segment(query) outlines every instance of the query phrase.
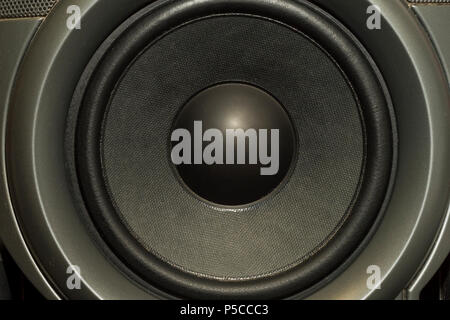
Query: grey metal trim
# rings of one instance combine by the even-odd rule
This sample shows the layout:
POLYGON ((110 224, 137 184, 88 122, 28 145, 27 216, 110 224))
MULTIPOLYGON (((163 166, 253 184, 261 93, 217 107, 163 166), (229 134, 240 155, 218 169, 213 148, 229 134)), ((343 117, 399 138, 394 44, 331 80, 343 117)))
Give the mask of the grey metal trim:
MULTIPOLYGON (((433 42, 440 57, 442 63, 446 71, 450 91, 450 44, 448 32, 450 29, 450 6, 445 7, 427 6, 414 6, 413 9, 421 23, 422 23, 433 42)), ((419 271, 411 282, 406 291, 407 299, 419 299, 421 291, 434 275, 440 267, 450 252, 450 205, 440 231, 437 237, 434 245, 428 257, 419 271)))
POLYGON ((450 253, 450 206, 449 208, 440 232, 431 251, 423 265, 405 291, 406 299, 411 300, 417 300, 420 298, 420 294, 423 289, 439 269, 444 261, 450 253))
POLYGON ((447 79, 450 85, 450 10, 450 6, 413 6, 412 8, 430 36, 437 51, 438 52, 447 74, 447 79))
POLYGON ((1 178, 0 185, 0 236, 9 252, 14 258, 20 267, 28 276, 31 282, 48 298, 55 299, 57 296, 41 272, 28 249, 15 216, 13 212, 6 176, 5 155, 4 151, 5 141, 5 133, 7 114, 9 99, 19 64, 22 59, 23 55, 38 27, 42 19, 27 19, 25 20, 16 20, 0 21, 0 43, 3 45, 0 49, 0 70, 2 70, 0 77, 0 119, 1 127, 0 144, 1 148, 0 161, 1 178))
MULTIPOLYGON (((9 147, 19 146, 14 154, 8 154, 8 182, 13 191, 15 209, 22 228, 43 272, 52 286, 60 289, 60 296, 65 298, 140 299, 155 297, 128 279, 108 261, 89 235, 90 231, 78 216, 67 182, 64 164, 63 144, 65 117, 76 84, 85 66, 95 50, 111 31, 131 14, 152 0, 116 0, 113 7, 109 0, 79 0, 83 16, 81 30, 68 30, 65 26, 66 12, 64 2, 59 3, 42 25, 24 59, 11 103, 8 126, 9 132, 7 143, 9 147), (66 290, 66 267, 71 264, 80 265, 83 279, 82 290, 66 290)), ((311 295, 310 299, 360 299, 395 298, 412 278, 431 248, 443 220, 449 199, 448 182, 450 178, 450 125, 448 121, 450 102, 445 78, 438 58, 428 38, 403 1, 367 0, 313 0, 319 5, 343 21, 367 48, 385 77, 397 114, 400 140, 399 169, 391 201, 383 220, 366 248, 346 270, 326 286, 311 295), (378 5, 384 17, 382 30, 369 31, 366 27, 366 9, 371 4, 378 5), (381 266, 383 280, 380 290, 369 290, 366 285, 368 265, 381 266)), ((25 270, 27 275, 36 277, 37 270, 25 270)), ((16 228, 5 232, 14 234, 20 231, 16 228)), ((8 219, 14 219, 14 215, 4 215, 8 219)))

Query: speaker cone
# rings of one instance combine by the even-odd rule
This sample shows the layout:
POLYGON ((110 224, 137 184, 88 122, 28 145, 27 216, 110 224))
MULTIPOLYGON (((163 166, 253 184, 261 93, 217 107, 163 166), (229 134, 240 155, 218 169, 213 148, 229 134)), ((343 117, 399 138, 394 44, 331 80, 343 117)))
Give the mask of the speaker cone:
MULTIPOLYGON (((354 37, 332 18, 311 4, 300 1, 269 2, 252 0, 242 1, 218 1, 175 1, 151 6, 130 18, 104 42, 86 69, 72 104, 78 117, 69 118, 69 135, 75 135, 75 147, 68 146, 69 159, 75 158, 76 175, 73 182, 81 191, 88 212, 104 242, 125 265, 124 271, 178 297, 201 298, 286 298, 315 285, 341 266, 357 249, 374 224, 385 198, 392 168, 393 137, 390 112, 381 79, 371 59, 354 37), (194 155, 182 164, 173 164, 173 130, 184 129, 195 139, 195 122, 202 124, 202 136, 208 128, 225 137, 227 129, 254 129, 256 133, 279 133, 278 166, 276 174, 260 175, 265 165, 259 162, 250 163, 250 137, 246 137, 245 162, 221 163, 205 163, 204 157, 195 164, 194 155), (233 127, 230 118, 238 121, 233 127)), ((218 160, 217 151, 228 152, 224 144, 213 154, 218 160)), ((210 141, 201 140, 201 152, 208 145, 210 141)), ((260 151, 261 134, 255 138, 260 151)), ((274 151, 273 143, 266 147, 274 151)))

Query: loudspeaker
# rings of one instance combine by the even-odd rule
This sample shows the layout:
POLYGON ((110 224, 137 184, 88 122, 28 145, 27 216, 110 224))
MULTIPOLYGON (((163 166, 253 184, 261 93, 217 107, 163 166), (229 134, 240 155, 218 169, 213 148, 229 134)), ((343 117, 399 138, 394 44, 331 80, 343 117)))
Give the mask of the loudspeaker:
POLYGON ((29 279, 48 298, 83 299, 363 299, 417 298, 449 252, 448 208, 450 172, 449 69, 450 49, 443 40, 445 31, 431 21, 448 21, 450 6, 423 6, 402 1, 360 0, 356 1, 288 0, 152 0, 124 1, 88 0, 75 4, 62 1, 6 1, 0 9, 0 41, 9 45, 0 55, 5 72, 1 77, 2 131, 1 234, 4 244, 29 279), (76 277, 80 285, 69 282, 76 277))

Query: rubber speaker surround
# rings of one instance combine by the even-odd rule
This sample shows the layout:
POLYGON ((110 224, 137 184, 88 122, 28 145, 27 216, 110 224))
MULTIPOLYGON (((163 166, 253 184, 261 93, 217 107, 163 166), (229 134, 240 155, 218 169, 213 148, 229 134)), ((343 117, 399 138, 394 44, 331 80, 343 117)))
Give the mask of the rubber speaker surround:
POLYGON ((370 59, 354 38, 333 19, 312 5, 302 1, 169 1, 157 2, 129 19, 102 46, 86 70, 73 101, 73 108, 80 109, 77 124, 69 123, 68 128, 76 128, 75 150, 68 150, 69 158, 75 158, 79 185, 89 213, 100 234, 110 248, 132 272, 149 283, 179 297, 200 298, 282 298, 301 292, 320 281, 340 266, 356 249, 368 233, 379 214, 391 173, 393 144, 389 110, 380 79, 370 59), (283 103, 296 127, 299 142, 296 167, 290 180, 276 195, 264 202, 244 210, 226 210, 206 205, 183 190, 172 171, 168 156, 170 128, 178 111, 194 94, 211 85, 234 81, 245 82, 264 88, 283 103))

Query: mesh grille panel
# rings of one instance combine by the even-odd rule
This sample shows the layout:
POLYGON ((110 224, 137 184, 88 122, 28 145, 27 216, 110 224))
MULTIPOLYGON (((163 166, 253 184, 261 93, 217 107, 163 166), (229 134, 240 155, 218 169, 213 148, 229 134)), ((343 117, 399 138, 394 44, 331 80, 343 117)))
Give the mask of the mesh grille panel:
POLYGON ((36 17, 45 17, 50 12, 52 8, 58 0, 0 0, 0 19, 9 18, 13 18, 36 17))
POLYGON ((446 4, 450 4, 450 0, 407 0, 411 3, 426 4, 434 4, 432 3, 439 4, 439 3, 446 4))

